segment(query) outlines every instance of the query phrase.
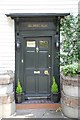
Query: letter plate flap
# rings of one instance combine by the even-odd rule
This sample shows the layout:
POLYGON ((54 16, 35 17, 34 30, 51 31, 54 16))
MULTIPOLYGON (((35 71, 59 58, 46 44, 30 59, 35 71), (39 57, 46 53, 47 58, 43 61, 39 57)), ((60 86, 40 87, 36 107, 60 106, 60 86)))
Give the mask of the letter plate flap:
POLYGON ((34 71, 34 74, 40 74, 40 71, 34 71))

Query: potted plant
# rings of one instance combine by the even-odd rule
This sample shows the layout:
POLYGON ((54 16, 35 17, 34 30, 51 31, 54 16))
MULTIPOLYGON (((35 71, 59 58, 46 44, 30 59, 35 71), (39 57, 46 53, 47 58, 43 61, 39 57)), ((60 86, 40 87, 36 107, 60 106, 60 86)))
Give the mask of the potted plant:
POLYGON ((18 82, 16 89, 16 102, 18 103, 22 103, 23 94, 23 90, 21 86, 19 79, 18 82))
POLYGON ((60 101, 60 93, 58 89, 58 86, 54 77, 53 78, 53 82, 51 88, 51 102, 52 100, 55 104, 56 103, 60 101))

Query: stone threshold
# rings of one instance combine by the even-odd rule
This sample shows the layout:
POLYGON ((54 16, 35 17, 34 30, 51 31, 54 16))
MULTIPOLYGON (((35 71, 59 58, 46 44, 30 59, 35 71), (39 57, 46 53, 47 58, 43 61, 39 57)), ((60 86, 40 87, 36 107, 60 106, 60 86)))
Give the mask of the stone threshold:
POLYGON ((61 104, 59 103, 50 103, 52 104, 48 103, 42 104, 43 103, 37 104, 27 104, 23 103, 21 104, 16 104, 16 110, 20 110, 33 109, 54 109, 55 110, 59 108, 60 106, 61 108, 61 104))

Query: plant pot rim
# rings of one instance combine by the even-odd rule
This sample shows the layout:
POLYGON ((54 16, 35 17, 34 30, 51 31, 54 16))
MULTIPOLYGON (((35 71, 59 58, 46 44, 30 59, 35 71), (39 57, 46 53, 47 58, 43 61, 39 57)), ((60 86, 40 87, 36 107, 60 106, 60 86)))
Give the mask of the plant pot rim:
POLYGON ((25 93, 16 93, 16 95, 23 95, 25 93))
POLYGON ((54 92, 51 94, 59 94, 61 92, 54 92))
POLYGON ((75 76, 65 75, 64 75, 62 71, 60 74, 63 79, 73 80, 71 79, 77 80, 79 76, 77 73, 75 76))

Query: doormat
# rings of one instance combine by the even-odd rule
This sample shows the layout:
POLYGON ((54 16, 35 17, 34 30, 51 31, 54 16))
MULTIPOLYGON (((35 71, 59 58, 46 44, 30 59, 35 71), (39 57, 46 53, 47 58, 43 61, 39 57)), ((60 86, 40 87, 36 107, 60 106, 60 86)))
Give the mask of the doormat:
POLYGON ((45 99, 35 100, 37 99, 33 100, 29 99, 31 100, 27 100, 23 102, 26 104, 39 104, 43 103, 41 104, 51 103, 49 104, 53 103, 55 103, 49 100, 45 99))

